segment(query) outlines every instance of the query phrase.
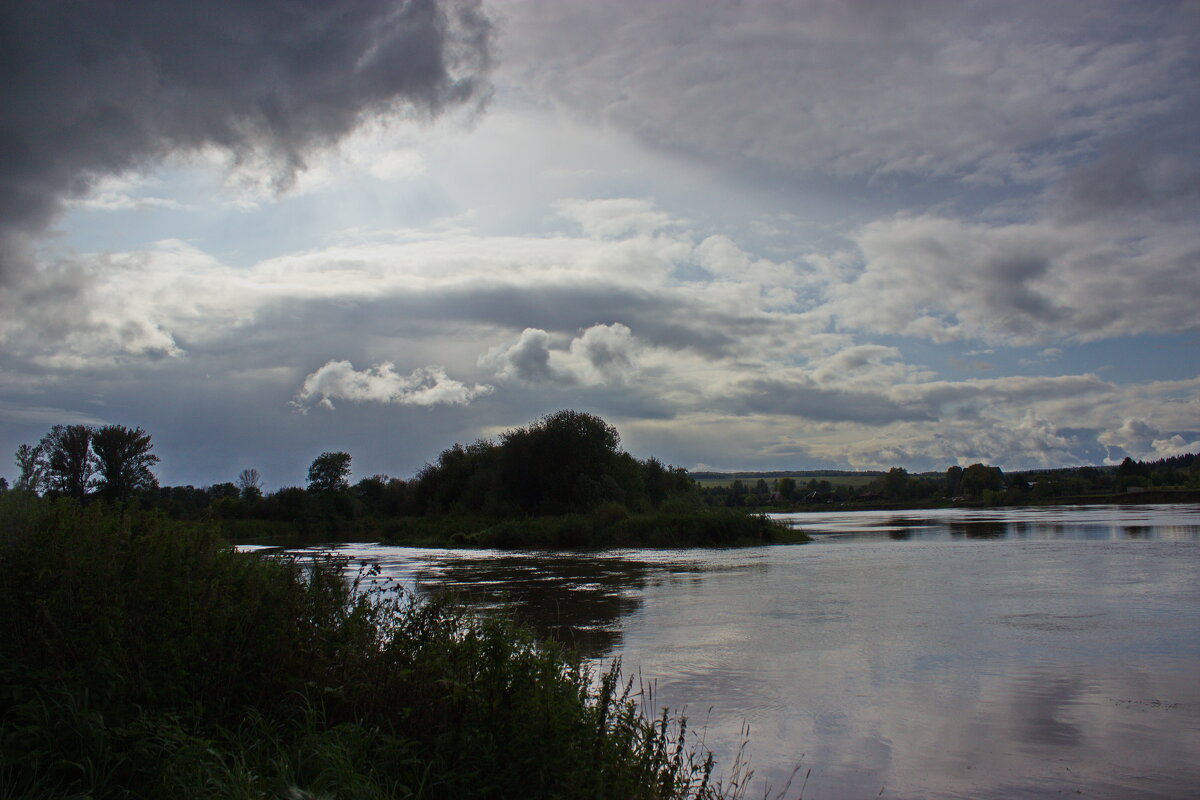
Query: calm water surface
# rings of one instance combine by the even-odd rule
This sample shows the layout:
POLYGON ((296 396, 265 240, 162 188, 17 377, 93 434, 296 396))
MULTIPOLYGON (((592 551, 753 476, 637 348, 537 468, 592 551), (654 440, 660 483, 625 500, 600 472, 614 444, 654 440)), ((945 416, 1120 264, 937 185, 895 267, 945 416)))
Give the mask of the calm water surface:
POLYGON ((757 778, 780 788, 797 763, 808 772, 807 798, 994 798, 1072 795, 1093 798, 1200 798, 1200 505, 784 514, 785 518, 815 535, 815 544, 732 550, 620 550, 588 554, 434 550, 339 544, 338 548, 421 592, 452 588, 483 609, 504 606, 601 662, 616 657, 655 687, 657 705, 684 708, 695 724, 707 722, 706 743, 728 762, 740 743, 743 724, 750 725, 750 755, 757 778))

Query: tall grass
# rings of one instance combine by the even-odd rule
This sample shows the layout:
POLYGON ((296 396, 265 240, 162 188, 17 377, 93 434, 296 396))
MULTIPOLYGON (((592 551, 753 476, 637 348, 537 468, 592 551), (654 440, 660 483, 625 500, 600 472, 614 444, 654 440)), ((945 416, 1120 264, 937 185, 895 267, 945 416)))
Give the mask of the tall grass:
POLYGON ((343 578, 344 563, 331 557, 308 563, 235 552, 210 528, 97 504, 84 506, 11 494, 0 496, 0 797, 427 798, 715 798, 739 793, 739 777, 714 781, 715 767, 680 720, 666 715, 652 721, 643 716, 636 691, 614 671, 592 676, 569 653, 501 620, 474 618, 448 602, 419 603, 392 591, 370 591, 343 578))

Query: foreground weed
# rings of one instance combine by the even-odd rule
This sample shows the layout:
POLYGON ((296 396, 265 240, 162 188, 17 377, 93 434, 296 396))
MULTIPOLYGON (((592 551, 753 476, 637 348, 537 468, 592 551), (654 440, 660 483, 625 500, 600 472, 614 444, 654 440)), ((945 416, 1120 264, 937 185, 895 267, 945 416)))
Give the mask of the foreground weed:
POLYGON ((665 713, 651 720, 617 665, 595 680, 571 653, 499 618, 475 618, 447 600, 419 602, 368 572, 346 581, 346 560, 329 556, 301 562, 235 552, 210 528, 134 511, 36 499, 0 499, 0 787, 6 797, 154 797, 271 798, 308 795, 365 798, 607 798, 659 800, 741 797, 749 774, 715 781, 716 765, 683 720, 665 713))

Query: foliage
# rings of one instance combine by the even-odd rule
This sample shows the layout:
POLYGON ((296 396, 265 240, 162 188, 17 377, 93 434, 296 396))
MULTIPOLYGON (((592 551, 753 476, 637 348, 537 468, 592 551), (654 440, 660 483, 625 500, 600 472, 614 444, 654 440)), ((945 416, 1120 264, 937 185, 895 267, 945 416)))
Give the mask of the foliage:
POLYGON ((14 488, 18 490, 35 493, 40 490, 44 479, 40 445, 36 446, 23 444, 18 447, 15 456, 19 474, 14 488))
POLYGON ((351 458, 350 453, 340 452, 324 452, 313 461, 308 471, 308 487, 311 492, 336 492, 348 490, 349 486, 348 480, 351 469, 351 458))
POLYGON ((619 447, 619 436, 613 427, 599 418, 585 413, 564 410, 543 418, 528 426, 510 430, 502 435, 499 453, 500 479, 506 496, 524 513, 556 514, 585 510, 605 500, 622 500, 622 490, 618 479, 622 470, 619 447))
POLYGON ((98 479, 96 483, 99 495, 110 501, 126 501, 135 493, 155 488, 158 482, 150 470, 151 466, 159 461, 159 457, 149 452, 153 446, 147 433, 139 427, 134 429, 115 424, 102 427, 92 433, 91 444, 94 455, 94 463, 98 479))
POLYGON ((383 584, 372 588, 370 573, 348 582, 342 560, 327 556, 308 563, 236 552, 217 538, 211 526, 173 522, 158 514, 10 493, 0 496, 0 768, 0 797, 247 797, 309 796, 459 798, 489 797, 706 798, 722 796, 710 759, 690 742, 683 719, 642 717, 639 697, 615 670, 595 677, 564 651, 498 619, 477 620, 444 600, 421 604, 383 584))
POLYGON ((969 465, 963 472, 961 480, 961 489, 963 493, 971 497, 982 497, 985 491, 999 491, 1005 487, 1003 474, 999 467, 987 466, 980 463, 969 465))
POLYGON ((945 480, 945 488, 946 496, 952 498, 958 495, 960 491, 962 483, 963 471, 962 467, 957 465, 953 465, 947 469, 945 480))
POLYGON ((53 496, 66 496, 81 500, 94 488, 96 495, 110 502, 124 502, 136 495, 152 492, 157 486, 157 481, 150 468, 160 460, 152 452, 151 436, 141 429, 112 424, 95 429, 85 425, 55 425, 34 447, 23 443, 16 451, 16 462, 20 472, 16 489, 34 494, 44 491, 53 496))
POLYGON ((481 440, 466 447, 458 444, 441 452, 435 464, 427 464, 416 479, 414 502, 408 511, 413 514, 478 514, 499 519, 586 513, 604 504, 615 503, 632 512, 657 508, 670 498, 694 494, 695 486, 684 470, 667 466, 654 458, 641 462, 619 449, 620 439, 616 429, 596 416, 566 409, 500 435, 499 443, 481 440))
POLYGON ((777 491, 781 499, 786 502, 790 502, 795 498, 797 487, 795 479, 790 477, 785 477, 777 480, 777 491))
POLYGON ((37 446, 21 445, 16 455, 21 472, 13 489, 79 497, 78 486, 99 489, 94 495, 114 501, 136 500, 141 507, 160 510, 174 520, 217 521, 223 534, 241 541, 286 540, 380 540, 426 545, 553 547, 599 547, 623 545, 753 544, 763 541, 794 541, 794 535, 760 531, 752 519, 717 523, 717 509, 737 509, 739 513, 797 509, 836 503, 849 507, 928 506, 962 502, 987 505, 1068 502, 1195 500, 1188 492, 1200 491, 1200 460, 1189 454, 1147 463, 1128 458, 1119 466, 1040 470, 1008 474, 990 465, 952 466, 944 473, 911 474, 899 466, 884 472, 701 473, 703 480, 653 457, 641 461, 621 449, 618 431, 596 416, 570 410, 558 412, 492 439, 450 446, 409 481, 380 474, 349 484, 351 454, 325 451, 311 463, 308 488, 285 487, 263 495, 259 471, 246 468, 232 481, 204 487, 183 486, 157 487, 148 465, 156 462, 145 431, 110 425, 95 432, 85 426, 56 426, 37 446), (139 479, 109 480, 105 441, 108 436, 134 444, 123 461, 139 479), (86 437, 91 458, 75 478, 66 455, 86 437), (693 535, 683 534, 680 520, 690 515, 693 535), (89 476, 100 466, 100 478, 89 476))
POLYGON ((90 449, 92 429, 85 425, 55 425, 41 440, 38 447, 40 471, 47 489, 53 493, 81 499, 88 489, 95 466, 90 449))
MULTIPOLYGON (((683 506, 642 513, 630 513, 620 504, 608 503, 585 514, 547 515, 498 521, 460 515, 430 516, 403 520, 383 530, 384 539, 390 543, 416 545, 449 544, 463 546, 502 548, 546 548, 550 549, 624 547, 726 547, 770 544, 785 539, 784 528, 762 516, 722 509, 712 509, 683 506)), ((787 536, 792 542, 803 537, 787 536)))

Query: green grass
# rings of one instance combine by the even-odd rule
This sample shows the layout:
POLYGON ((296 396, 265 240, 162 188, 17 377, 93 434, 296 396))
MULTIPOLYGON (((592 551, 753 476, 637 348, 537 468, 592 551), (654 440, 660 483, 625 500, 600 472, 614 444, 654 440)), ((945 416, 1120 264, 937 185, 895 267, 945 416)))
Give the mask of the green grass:
POLYGON ((10 495, 0 497, 0 798, 285 797, 394 798, 708 798, 740 795, 746 777, 735 772, 723 782, 681 718, 642 716, 643 698, 615 670, 593 676, 569 653, 499 618, 474 618, 449 601, 423 602, 344 579, 345 562, 328 556, 311 563, 235 552, 210 527, 171 522, 159 516, 10 495))

